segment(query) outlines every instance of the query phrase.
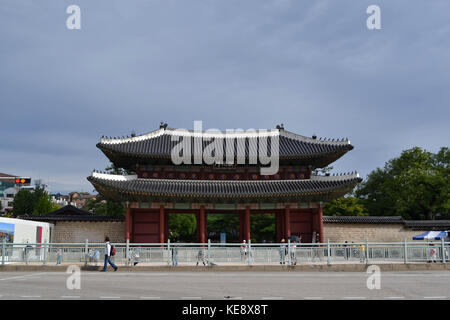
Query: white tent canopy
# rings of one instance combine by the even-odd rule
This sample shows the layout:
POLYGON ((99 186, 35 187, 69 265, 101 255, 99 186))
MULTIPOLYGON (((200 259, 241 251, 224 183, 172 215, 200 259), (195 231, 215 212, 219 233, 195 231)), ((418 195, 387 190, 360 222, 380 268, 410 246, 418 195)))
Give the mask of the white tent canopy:
POLYGON ((413 237, 413 240, 441 240, 443 237, 444 239, 448 237, 448 232, 446 231, 428 231, 426 232, 421 234, 413 237))

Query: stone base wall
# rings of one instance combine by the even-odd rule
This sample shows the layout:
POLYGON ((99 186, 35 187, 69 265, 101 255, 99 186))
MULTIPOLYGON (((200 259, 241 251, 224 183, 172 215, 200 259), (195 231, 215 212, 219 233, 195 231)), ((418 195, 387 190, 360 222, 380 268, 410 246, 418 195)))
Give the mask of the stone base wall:
POLYGON ((342 243, 346 241, 351 242, 365 242, 366 238, 370 242, 398 242, 406 240, 410 242, 414 240, 411 238, 423 232, 406 228, 401 224, 356 224, 324 223, 324 241, 330 240, 330 242, 337 242, 342 243))
MULTIPOLYGON (((330 240, 330 242, 363 242, 367 239, 371 242, 398 242, 406 240, 412 242, 412 237, 423 232, 423 231, 406 228, 401 224, 374 224, 328 223, 324 223, 324 241, 330 240)), ((121 243, 125 243, 125 222, 100 222, 62 221, 56 222, 52 234, 52 242, 61 243, 82 243, 87 239, 91 242, 103 243, 105 236, 109 236, 112 242, 121 243)))
POLYGON ((89 242, 103 243, 105 236, 108 236, 112 242, 119 243, 125 243, 125 222, 97 222, 75 221, 62 221, 56 222, 52 233, 52 242, 57 243, 84 243, 87 238, 89 242))

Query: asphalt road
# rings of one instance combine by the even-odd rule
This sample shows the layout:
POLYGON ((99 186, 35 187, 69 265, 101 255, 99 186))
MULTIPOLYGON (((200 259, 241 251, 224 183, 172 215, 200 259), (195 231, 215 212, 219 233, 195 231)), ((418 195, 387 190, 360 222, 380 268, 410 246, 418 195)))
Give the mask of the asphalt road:
POLYGON ((138 272, 134 273, 108 272, 92 272, 82 271, 80 279, 80 289, 67 289, 67 279, 72 275, 59 272, 43 272, 39 273, 21 272, 0 272, 0 299, 54 299, 67 300, 88 299, 111 300, 115 299, 184 300, 214 300, 219 299, 242 300, 253 299, 260 300, 281 299, 285 300, 324 299, 354 300, 385 299, 399 300, 414 299, 450 299, 450 271, 381 272, 380 284, 381 289, 367 289, 367 280, 370 274, 359 272, 222 272, 138 272))

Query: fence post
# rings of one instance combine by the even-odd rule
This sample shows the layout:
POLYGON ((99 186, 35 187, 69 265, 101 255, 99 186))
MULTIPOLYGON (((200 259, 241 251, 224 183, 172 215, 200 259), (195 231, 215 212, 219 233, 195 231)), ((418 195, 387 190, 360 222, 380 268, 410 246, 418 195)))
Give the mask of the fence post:
POLYGON ((251 258, 252 260, 251 251, 251 239, 249 239, 248 244, 248 265, 251 266, 251 258))
POLYGON ((210 255, 211 243, 210 239, 208 239, 208 267, 210 264, 210 257, 211 257, 210 255))
POLYGON ((444 237, 441 237, 441 253, 442 257, 441 258, 443 263, 446 264, 445 249, 445 241, 444 237))
POLYGON ((167 246, 167 256, 168 254, 167 261, 169 267, 170 265, 170 239, 168 239, 167 246))
POLYGON ((368 239, 366 238, 365 250, 366 260, 366 265, 370 264, 369 263, 369 248, 368 239))
POLYGON ((290 254, 291 250, 291 243, 289 238, 288 240, 288 265, 291 265, 291 258, 290 254))
POLYGON ((85 242, 85 266, 87 266, 88 260, 88 239, 86 239, 85 242))
POLYGON ((44 246, 43 244, 44 249, 43 258, 43 265, 46 265, 47 255, 47 240, 44 240, 44 246))
POLYGON ((327 264, 330 265, 331 263, 331 253, 330 242, 328 238, 327 241, 327 264))
POLYGON ((405 237, 404 242, 404 262, 406 265, 408 261, 407 254, 407 242, 405 237))
POLYGON ((126 252, 125 256, 126 262, 126 266, 129 266, 129 239, 126 239, 126 252))
POLYGON ((5 263, 6 247, 6 239, 3 239, 2 244, 2 265, 6 264, 5 263))

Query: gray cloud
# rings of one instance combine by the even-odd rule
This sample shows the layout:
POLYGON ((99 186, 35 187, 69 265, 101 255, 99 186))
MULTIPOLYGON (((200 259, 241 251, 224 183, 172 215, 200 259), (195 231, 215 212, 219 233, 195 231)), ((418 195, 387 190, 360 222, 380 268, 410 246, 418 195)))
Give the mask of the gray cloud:
POLYGON ((156 129, 162 119, 172 127, 191 128, 194 120, 203 120, 206 128, 273 128, 282 121, 288 130, 302 134, 351 139, 356 148, 335 164, 335 171, 357 170, 364 175, 405 149, 416 145, 435 151, 449 142, 448 120, 449 116, 450 27, 446 13, 450 8, 448 1, 376 1, 382 11, 382 30, 368 31, 365 25, 367 8, 373 1, 214 0, 132 1, 58 1, 4 0, 0 9, 0 103, 2 123, 0 127, 0 171, 48 179, 53 191, 93 190, 85 178, 94 169, 107 167, 107 159, 94 147, 101 135, 116 136, 128 135, 133 130, 140 134, 156 129), (70 31, 65 28, 66 9, 69 4, 78 4, 82 11, 82 30, 70 31))

